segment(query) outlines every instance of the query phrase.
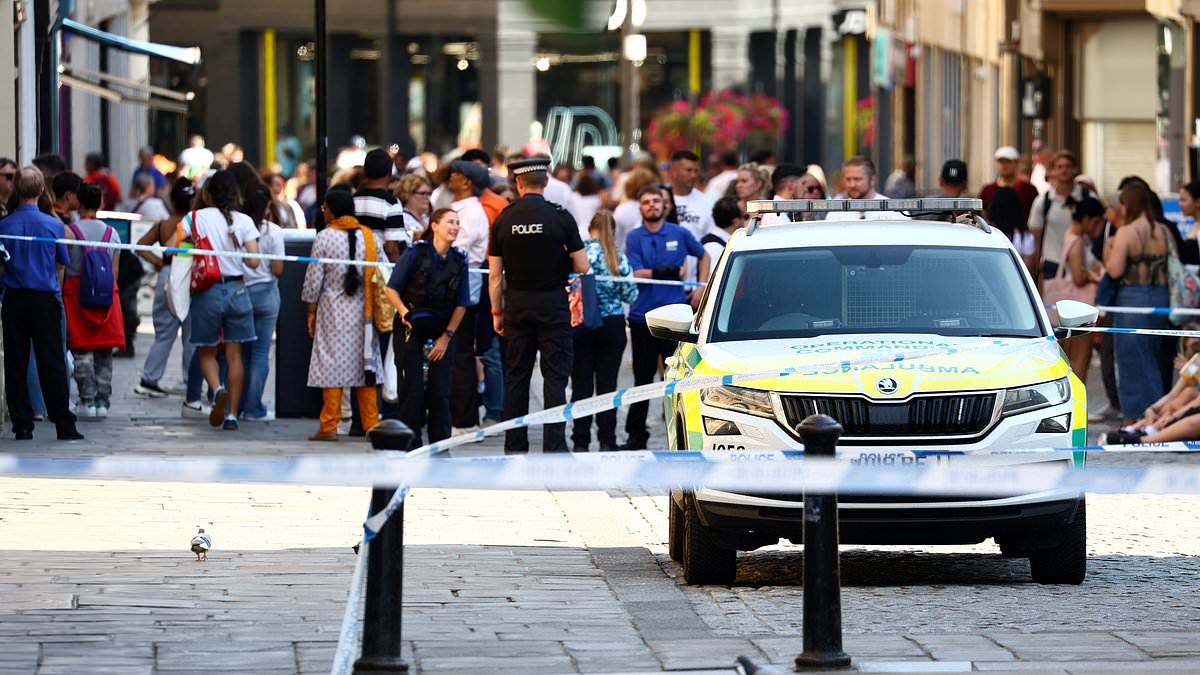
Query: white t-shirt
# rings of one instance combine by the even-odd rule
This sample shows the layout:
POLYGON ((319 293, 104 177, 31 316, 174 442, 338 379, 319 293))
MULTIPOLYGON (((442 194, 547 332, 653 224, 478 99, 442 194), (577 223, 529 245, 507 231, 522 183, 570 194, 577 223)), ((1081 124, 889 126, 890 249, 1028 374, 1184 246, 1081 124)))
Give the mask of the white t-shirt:
MULTIPOLYGON (((258 241, 259 252, 264 254, 279 255, 284 255, 285 251, 282 228, 273 222, 265 221, 265 232, 260 230, 258 241)), ((271 261, 260 258, 258 267, 254 268, 247 267, 245 271, 245 285, 252 285, 269 282, 277 279, 271 271, 271 261)))
POLYGON ((725 196, 731 183, 736 180, 738 172, 736 169, 723 171, 709 180, 705 189, 705 194, 714 202, 725 196))
MULTIPOLYGON (((910 219, 898 211, 869 211, 867 212, 830 212, 826 214, 825 220, 871 220, 910 219)), ((875 200, 890 199, 887 195, 874 193, 863 198, 875 200)), ((838 194, 833 199, 850 199, 844 194, 838 194)))
MULTIPOLYGON (((773 225, 791 222, 790 214, 782 213, 767 213, 762 215, 760 222, 760 225, 773 225)), ((776 196, 771 201, 786 201, 788 198, 776 196)))
POLYGON ((460 229, 454 245, 467 253, 468 263, 472 266, 480 266, 487 260, 487 248, 489 225, 487 217, 477 197, 472 196, 462 200, 452 202, 450 207, 459 215, 460 229))
POLYGON ((688 195, 673 195, 677 214, 676 223, 687 228, 698 241, 715 227, 711 213, 715 202, 704 193, 694 188, 688 195))
MULTIPOLYGON (((1066 208, 1067 197, 1059 194, 1057 190, 1052 188, 1040 194, 1034 201, 1030 213, 1028 227, 1031 232, 1042 232, 1042 260, 1058 263, 1061 259, 1064 239, 1072 224, 1072 211, 1066 208), (1046 199, 1050 199, 1050 208, 1046 209, 1046 199)), ((1070 195, 1077 203, 1083 199, 1085 194, 1082 187, 1074 186, 1070 195)))
POLYGON ((416 242, 429 224, 422 218, 420 218, 405 208, 404 213, 405 228, 408 233, 410 241, 416 242))
POLYGON ((546 200, 566 208, 570 205, 571 197, 574 193, 570 185, 552 176, 548 176, 548 183, 544 190, 543 195, 546 200))
MULTIPOLYGON (((245 243, 258 239, 259 233, 250 217, 240 212, 234 211, 232 226, 227 222, 223 213, 215 207, 208 207, 195 212, 198 223, 198 235, 192 238, 207 237, 214 251, 223 252, 243 252, 245 243)), ((247 276, 246 268, 241 257, 219 256, 219 266, 222 276, 247 276)), ((192 212, 183 218, 182 227, 186 234, 192 235, 192 212)))
POLYGON ((626 246, 626 240, 630 232, 640 226, 642 221, 639 203, 634 200, 628 200, 618 205, 613 212, 615 227, 615 244, 619 251, 625 252, 626 246))
POLYGON ((581 241, 589 240, 589 227, 592 219, 601 207, 601 199, 599 194, 584 196, 573 192, 570 201, 566 208, 575 220, 581 236, 581 241))
POLYGON ((210 168, 215 158, 214 153, 202 146, 193 146, 187 148, 181 152, 179 158, 181 163, 190 169, 187 175, 192 176, 202 173, 210 168))
POLYGON ((133 211, 148 220, 159 222, 170 218, 170 213, 162 199, 153 196, 141 200, 135 204, 133 211))
MULTIPOLYGON (((710 241, 702 244, 706 252, 710 258, 710 271, 716 262, 724 250, 725 245, 710 241)), ((714 227, 709 234, 718 238, 727 243, 732 235, 721 228, 714 227)))

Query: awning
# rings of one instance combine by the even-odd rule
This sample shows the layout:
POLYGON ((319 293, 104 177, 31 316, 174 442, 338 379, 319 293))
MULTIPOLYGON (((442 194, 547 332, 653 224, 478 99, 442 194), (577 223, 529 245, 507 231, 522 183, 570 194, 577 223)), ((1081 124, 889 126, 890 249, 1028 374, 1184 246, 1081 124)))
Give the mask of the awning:
POLYGON ((59 80, 62 85, 94 94, 110 101, 142 105, 152 108, 183 114, 188 113, 188 104, 161 98, 130 96, 107 87, 103 84, 86 80, 60 72, 59 80))
MULTIPOLYGON (((108 100, 133 104, 184 114, 188 112, 187 102, 194 98, 193 92, 179 92, 64 63, 58 67, 59 82, 65 86, 92 93, 108 100), (132 93, 115 90, 113 86, 126 90, 132 93)), ((131 53, 169 60, 190 65, 198 64, 201 59, 200 48, 186 48, 135 40, 96 29, 65 17, 62 21, 62 28, 80 37, 96 41, 102 45, 131 53)))
POLYGON ((62 21, 62 28, 82 37, 90 39, 107 46, 132 53, 170 60, 191 65, 195 65, 201 63, 201 53, 198 47, 185 48, 131 39, 126 37, 106 32, 65 17, 62 21))

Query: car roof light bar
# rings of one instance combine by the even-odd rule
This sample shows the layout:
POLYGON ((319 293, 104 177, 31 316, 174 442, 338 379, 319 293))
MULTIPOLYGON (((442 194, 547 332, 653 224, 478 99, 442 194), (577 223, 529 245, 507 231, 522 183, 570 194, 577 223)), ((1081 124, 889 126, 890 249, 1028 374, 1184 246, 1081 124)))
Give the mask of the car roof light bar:
POLYGON ((838 212, 846 211, 853 212, 904 211, 931 212, 981 212, 983 208, 981 199, 975 198, 934 198, 894 199, 825 199, 753 200, 747 203, 747 211, 751 216, 769 213, 838 212))

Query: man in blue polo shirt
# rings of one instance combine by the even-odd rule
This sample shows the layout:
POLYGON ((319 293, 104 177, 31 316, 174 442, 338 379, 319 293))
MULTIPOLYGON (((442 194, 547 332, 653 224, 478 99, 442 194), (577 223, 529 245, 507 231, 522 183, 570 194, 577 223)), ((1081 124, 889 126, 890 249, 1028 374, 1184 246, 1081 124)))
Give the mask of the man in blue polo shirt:
MULTIPOLYGON (((698 280, 706 283, 710 269, 710 258, 691 232, 677 224, 664 221, 666 212, 663 194, 657 186, 650 186, 640 191, 637 197, 643 225, 631 231, 626 239, 626 252, 635 277, 679 281, 682 277, 687 257, 697 258, 698 280)), ((696 288, 689 294, 682 285, 644 284, 639 286, 639 296, 630 308, 629 319, 632 366, 636 385, 648 384, 654 380, 660 357, 665 359, 675 352, 677 343, 653 337, 649 332, 645 318, 646 312, 666 305, 690 302, 695 306, 702 289, 696 288)), ((621 449, 634 450, 645 449, 650 438, 646 423, 649 402, 632 403, 626 419, 627 442, 621 449)))
MULTIPOLYGON (((63 308, 59 299, 61 267, 70 261, 66 246, 42 241, 5 240, 10 257, 3 274, 4 300, 0 312, 6 356, 4 361, 6 394, 16 440, 31 440, 34 424, 26 378, 31 346, 37 362, 39 378, 49 418, 55 424, 59 440, 83 440, 76 428, 76 418, 70 410, 63 331, 63 308)), ((0 234, 62 239, 65 232, 61 221, 38 210, 37 203, 45 188, 43 174, 34 167, 24 167, 17 175, 14 190, 20 203, 16 210, 0 222, 0 234)))

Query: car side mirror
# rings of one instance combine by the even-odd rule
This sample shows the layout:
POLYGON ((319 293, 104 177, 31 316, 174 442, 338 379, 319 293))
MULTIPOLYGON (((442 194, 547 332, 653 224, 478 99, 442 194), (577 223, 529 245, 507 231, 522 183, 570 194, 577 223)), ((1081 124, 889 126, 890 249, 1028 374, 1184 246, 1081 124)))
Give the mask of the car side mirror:
POLYGON ((1072 300, 1060 300, 1055 305, 1055 310, 1059 318, 1059 326, 1055 332, 1058 338, 1070 337, 1070 329, 1094 326, 1099 316, 1099 310, 1092 305, 1072 300))
POLYGON ((699 335, 691 330, 695 317, 692 307, 687 304, 673 304, 653 309, 646 313, 646 322, 650 333, 657 338, 679 342, 696 343, 699 335))

